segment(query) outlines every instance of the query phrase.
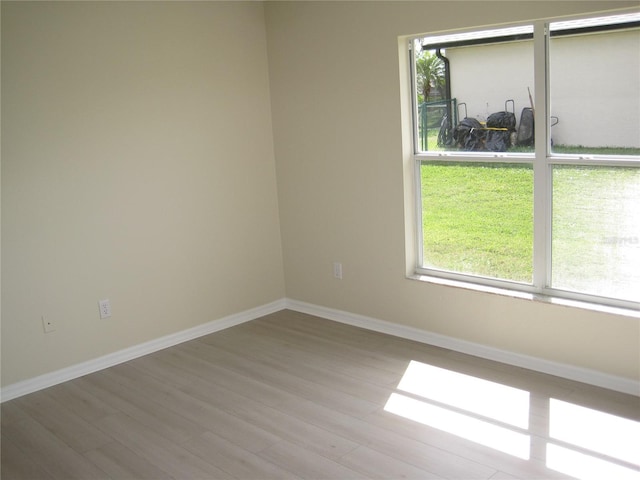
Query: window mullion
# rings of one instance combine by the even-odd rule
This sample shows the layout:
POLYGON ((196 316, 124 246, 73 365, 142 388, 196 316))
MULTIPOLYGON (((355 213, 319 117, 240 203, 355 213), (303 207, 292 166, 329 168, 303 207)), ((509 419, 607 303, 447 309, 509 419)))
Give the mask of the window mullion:
POLYGON ((551 204, 550 168, 548 164, 549 137, 548 114, 548 74, 547 43, 546 26, 544 22, 537 22, 534 26, 534 84, 535 99, 534 103, 535 113, 535 151, 534 174, 534 234, 533 257, 533 283, 536 289, 541 290, 548 285, 548 281, 550 274, 550 254, 551 224, 550 220, 551 204))
POLYGON ((408 49, 411 85, 412 120, 413 130, 413 150, 414 156, 419 150, 419 138, 418 115, 418 109, 415 64, 415 39, 408 39, 408 49))

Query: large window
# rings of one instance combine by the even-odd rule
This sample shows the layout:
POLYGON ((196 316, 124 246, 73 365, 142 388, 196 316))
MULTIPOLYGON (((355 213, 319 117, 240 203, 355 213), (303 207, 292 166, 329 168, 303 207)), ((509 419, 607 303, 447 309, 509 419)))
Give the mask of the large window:
POLYGON ((640 12, 547 22, 450 34, 421 36, 410 39, 413 118, 413 141, 419 199, 417 273, 629 308, 640 307, 640 12))

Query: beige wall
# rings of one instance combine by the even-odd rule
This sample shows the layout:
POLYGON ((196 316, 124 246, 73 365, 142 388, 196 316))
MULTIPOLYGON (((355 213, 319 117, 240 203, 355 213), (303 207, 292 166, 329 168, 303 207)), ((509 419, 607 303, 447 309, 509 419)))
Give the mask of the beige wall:
POLYGON ((270 111, 263 5, 259 3, 149 2, 10 3, 2 1, 2 385, 7 385, 283 298, 284 291, 270 111), (97 300, 110 298, 114 317, 100 321, 97 300), (40 317, 45 314, 57 324, 57 331, 44 336, 40 317))
POLYGON ((398 36, 599 10, 621 6, 613 2, 390 2, 330 2, 268 3, 266 7, 273 119, 287 295, 291 298, 418 328, 493 347, 634 379, 640 376, 638 359, 640 331, 638 319, 428 284, 406 278, 405 253, 405 182, 411 186, 409 159, 403 152, 401 89, 407 86, 400 81, 398 36), (333 261, 343 262, 344 280, 333 279, 333 261))
POLYGON ((627 5, 614 2, 471 2, 316 2, 216 3, 194 2, 2 3, 2 382, 5 386, 276 300, 285 296, 513 351, 630 378, 638 378, 639 320, 421 283, 406 279, 405 230, 405 179, 401 107, 398 36, 627 5), (107 297, 112 300, 113 318, 98 320, 97 300, 107 297), (44 335, 40 315, 47 315, 57 323, 57 332, 44 335), (344 263, 344 280, 333 279, 333 261, 344 263))

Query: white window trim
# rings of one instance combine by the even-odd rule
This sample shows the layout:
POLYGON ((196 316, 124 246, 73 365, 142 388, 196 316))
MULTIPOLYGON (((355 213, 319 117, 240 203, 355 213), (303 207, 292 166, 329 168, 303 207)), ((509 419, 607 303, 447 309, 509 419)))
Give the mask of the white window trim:
MULTIPOLYGON (((413 58, 408 59, 403 74, 408 75, 411 110, 411 154, 413 183, 412 190, 414 214, 407 218, 413 218, 414 227, 406 231, 413 231, 415 238, 410 244, 415 250, 412 255, 408 250, 407 276, 411 279, 530 299, 550 303, 557 303, 613 313, 628 315, 640 318, 640 302, 636 302, 569 291, 548 287, 551 283, 551 186, 553 165, 620 166, 640 167, 640 158, 634 157, 569 154, 553 154, 550 147, 549 102, 548 87, 549 77, 548 59, 549 25, 555 19, 547 19, 534 22, 534 84, 536 117, 545 119, 535 123, 535 153, 456 152, 418 152, 418 140, 416 102, 417 95, 413 79, 413 58), (420 165, 423 160, 436 161, 445 161, 454 159, 458 162, 533 163, 534 175, 534 205, 533 280, 531 284, 426 268, 423 261, 423 245, 421 185, 420 165)), ((411 51, 414 40, 423 36, 407 37, 403 48, 411 51)))

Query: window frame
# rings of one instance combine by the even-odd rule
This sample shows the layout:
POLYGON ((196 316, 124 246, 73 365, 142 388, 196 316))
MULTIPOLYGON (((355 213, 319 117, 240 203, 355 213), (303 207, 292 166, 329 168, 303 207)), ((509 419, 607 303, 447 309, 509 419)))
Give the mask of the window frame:
MULTIPOLYGON (((640 310, 640 301, 633 301, 561 289, 552 286, 552 221, 553 169, 555 165, 622 167, 640 168, 640 156, 630 155, 561 154, 551 152, 550 117, 549 58, 550 24, 557 21, 580 20, 624 13, 638 13, 634 10, 625 12, 613 12, 579 16, 571 18, 549 18, 532 22, 514 23, 503 27, 533 26, 533 63, 536 118, 545 120, 534 122, 535 138, 534 151, 524 153, 448 151, 422 152, 418 149, 419 143, 417 101, 414 60, 414 41, 426 35, 415 35, 408 37, 411 114, 411 141, 414 183, 415 239, 414 276, 462 283, 471 286, 479 286, 529 294, 546 298, 555 298, 634 310, 640 310), (507 163, 532 165, 533 171, 533 278, 530 284, 463 273, 424 267, 424 238, 422 212, 422 190, 420 169, 423 162, 434 163, 507 163)), ((459 31, 463 33, 482 31, 483 27, 459 31)))

